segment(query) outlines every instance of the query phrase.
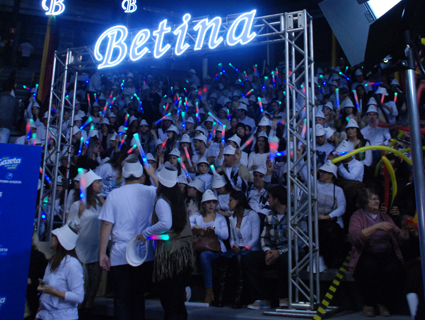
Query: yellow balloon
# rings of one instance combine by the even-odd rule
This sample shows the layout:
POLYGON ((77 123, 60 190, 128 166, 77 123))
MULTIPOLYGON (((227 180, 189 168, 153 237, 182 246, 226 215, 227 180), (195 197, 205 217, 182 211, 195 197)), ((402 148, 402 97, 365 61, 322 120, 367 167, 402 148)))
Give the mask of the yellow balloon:
POLYGON ((337 163, 361 152, 369 150, 381 150, 398 155, 410 165, 412 165, 412 161, 401 152, 392 148, 390 148, 386 146, 375 145, 373 146, 368 146, 356 149, 349 153, 339 157, 333 159, 331 163, 337 163))
POLYGON ((395 172, 390 162, 387 157, 383 156, 382 159, 382 161, 386 164, 391 178, 393 190, 392 195, 391 206, 389 207, 392 207, 393 203, 397 193, 397 183, 396 179, 395 172))

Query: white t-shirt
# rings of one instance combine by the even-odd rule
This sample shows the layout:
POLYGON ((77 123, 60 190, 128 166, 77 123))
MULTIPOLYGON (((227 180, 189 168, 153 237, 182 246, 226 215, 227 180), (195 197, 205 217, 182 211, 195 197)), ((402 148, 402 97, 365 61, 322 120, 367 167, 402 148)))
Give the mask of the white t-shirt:
MULTIPOLYGON (((126 250, 128 241, 133 237, 141 233, 151 224, 151 216, 153 211, 156 198, 156 187, 137 184, 130 184, 111 191, 106 200, 103 206, 99 219, 109 222, 113 224, 112 231, 112 245, 110 257, 111 262, 111 266, 123 265, 127 264, 126 257, 126 250)), ((149 254, 146 261, 153 261, 153 250, 149 250, 149 254)))

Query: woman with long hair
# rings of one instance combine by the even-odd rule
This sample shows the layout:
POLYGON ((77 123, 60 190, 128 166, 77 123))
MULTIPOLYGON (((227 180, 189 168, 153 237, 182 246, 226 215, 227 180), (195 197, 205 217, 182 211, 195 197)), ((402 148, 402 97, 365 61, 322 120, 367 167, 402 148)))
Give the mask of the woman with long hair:
POLYGON ((270 147, 269 148, 268 137, 267 135, 264 131, 259 133, 257 137, 256 142, 254 147, 254 151, 249 154, 248 163, 248 170, 252 171, 256 169, 260 166, 266 163, 269 157, 270 147))
POLYGON ((122 169, 125 160, 128 154, 124 152, 119 152, 121 153, 116 154, 113 158, 96 168, 95 173, 101 177, 102 177, 102 195, 106 198, 111 191, 124 185, 124 180, 122 174, 122 169))
MULTIPOLYGON (((86 154, 84 155, 80 155, 78 158, 77 163, 77 167, 79 168, 83 168, 89 170, 94 170, 99 166, 100 162, 100 158, 101 146, 99 142, 97 141, 90 141, 88 149, 86 154)), ((93 137, 92 136, 91 140, 95 138, 93 137)))
MULTIPOLYGON (((252 251, 259 250, 260 226, 260 220, 257 212, 252 210, 244 193, 236 190, 230 194, 229 201, 229 209, 235 213, 229 218, 230 232, 230 244, 231 250, 226 251, 222 256, 231 260, 235 270, 235 276, 237 280, 235 291, 235 299, 232 308, 242 308, 242 293, 244 282, 244 276, 241 262, 242 256, 247 254, 252 251)), ((216 304, 219 308, 223 306, 223 299, 228 271, 228 261, 225 261, 220 273, 219 287, 219 292, 216 304)))
MULTIPOLYGON (((345 129, 347 136, 346 140, 352 143, 355 149, 361 148, 366 146, 370 146, 369 140, 366 140, 361 132, 358 124, 355 119, 350 119, 345 129)), ((367 167, 371 166, 373 157, 371 149, 366 151, 355 154, 355 159, 363 163, 367 167)))
POLYGON ((101 222, 98 218, 105 199, 100 195, 102 191, 102 177, 96 175, 92 170, 82 175, 80 183, 86 195, 85 200, 81 200, 74 202, 71 206, 68 218, 67 223, 72 226, 78 231, 79 235, 76 246, 76 251, 81 262, 83 263, 86 270, 85 279, 85 293, 84 300, 82 304, 82 308, 85 313, 89 314, 93 306, 97 291, 100 283, 102 270, 99 265, 99 238, 101 222))
POLYGON ((228 228, 226 220, 223 216, 216 212, 217 199, 211 190, 206 190, 202 197, 202 207, 200 212, 194 215, 190 216, 190 221, 192 229, 202 229, 205 231, 212 229, 219 240, 221 249, 219 252, 207 251, 201 252, 199 256, 200 258, 205 289, 206 289, 204 302, 211 305, 214 300, 214 297, 212 283, 212 267, 211 265, 212 261, 220 257, 226 250, 223 240, 226 240, 229 236, 228 228))
POLYGON ((75 229, 67 225, 52 231, 52 235, 50 247, 53 251, 53 255, 50 259, 43 278, 37 290, 41 291, 40 307, 35 319, 78 319, 78 304, 83 302, 84 296, 84 289, 83 268, 75 253, 75 249, 78 238, 78 234, 75 229))
POLYGON ((221 172, 214 175, 211 184, 211 188, 215 191, 218 200, 217 207, 217 212, 226 217, 231 215, 229 207, 229 198, 231 193, 234 189, 228 177, 223 173, 225 172, 221 172))
POLYGON ((170 240, 164 241, 160 240, 156 241, 155 249, 154 268, 153 279, 159 287, 160 301, 164 311, 164 319, 187 319, 187 311, 185 305, 185 290, 190 276, 195 267, 195 258, 192 245, 192 234, 185 204, 177 182, 177 170, 167 162, 155 178, 155 171, 153 169, 147 169, 149 175, 154 179, 158 186, 157 193, 157 199, 152 217, 152 226, 143 231, 137 238, 139 240, 145 243, 148 237, 154 235, 168 235, 170 240))
POLYGON ((188 211, 189 216, 190 216, 197 213, 201 211, 201 206, 202 196, 205 191, 205 182, 197 178, 196 179, 191 181, 188 185, 187 190, 187 196, 186 203, 188 211))

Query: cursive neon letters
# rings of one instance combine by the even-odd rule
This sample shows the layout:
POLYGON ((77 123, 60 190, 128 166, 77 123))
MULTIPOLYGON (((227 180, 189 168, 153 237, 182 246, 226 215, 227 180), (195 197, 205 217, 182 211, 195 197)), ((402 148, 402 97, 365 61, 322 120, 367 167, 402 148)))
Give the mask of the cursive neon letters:
MULTIPOLYGON (((222 22, 221 17, 216 17, 210 20, 208 18, 198 21, 192 29, 198 33, 196 39, 191 36, 187 36, 189 28, 190 14, 183 15, 183 23, 174 29, 172 33, 171 27, 167 27, 167 20, 164 20, 159 24, 158 29, 151 33, 147 28, 140 31, 133 37, 128 53, 130 61, 137 61, 147 54, 153 52, 153 56, 158 59, 164 55, 171 47, 171 43, 175 42, 174 49, 174 54, 178 56, 182 54, 191 47, 193 51, 201 50, 205 41, 205 37, 209 31, 208 45, 209 49, 214 49, 224 42, 223 36, 226 31, 220 30, 222 22), (169 41, 170 33, 177 37, 176 41, 169 41), (146 45, 148 42, 153 45, 153 50, 149 49, 146 45), (165 42, 169 42, 164 45, 164 38, 167 37, 165 42), (187 40, 192 41, 191 45, 187 40)), ((128 32, 126 26, 114 26, 104 32, 98 39, 95 46, 94 55, 95 59, 100 62, 98 69, 116 66, 124 60, 127 54, 128 47, 126 43, 128 32), (99 53, 101 49, 104 54, 99 53)), ((254 22, 256 10, 252 10, 237 17, 233 22, 227 32, 226 43, 229 47, 238 44, 245 45, 253 40, 258 35, 252 29, 254 22)))

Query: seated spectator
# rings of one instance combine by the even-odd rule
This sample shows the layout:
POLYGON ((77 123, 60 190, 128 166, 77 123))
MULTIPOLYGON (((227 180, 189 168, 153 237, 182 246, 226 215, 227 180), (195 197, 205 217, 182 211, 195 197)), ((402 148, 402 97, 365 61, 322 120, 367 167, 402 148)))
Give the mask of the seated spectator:
POLYGON ((353 246, 349 266, 350 271, 353 276, 360 285, 363 301, 363 315, 367 317, 374 317, 376 307, 381 316, 390 316, 390 311, 386 308, 396 304, 398 298, 396 294, 403 285, 404 274, 403 263, 403 257, 399 245, 410 237, 405 222, 401 230, 397 227, 389 216, 379 210, 380 201, 379 198, 372 189, 362 189, 358 195, 357 202, 359 209, 353 215, 350 221, 349 232, 350 239, 353 246))
POLYGON ((204 230, 213 229, 219 240, 221 247, 221 251, 217 252, 209 251, 204 251, 199 254, 202 270, 204 280, 205 294, 204 302, 210 305, 213 303, 214 299, 212 280, 212 267, 211 265, 212 261, 218 258, 227 250, 222 240, 226 240, 229 236, 227 224, 225 218, 216 212, 217 199, 211 190, 207 190, 202 197, 202 207, 199 213, 190 216, 191 229, 202 229, 204 230))

